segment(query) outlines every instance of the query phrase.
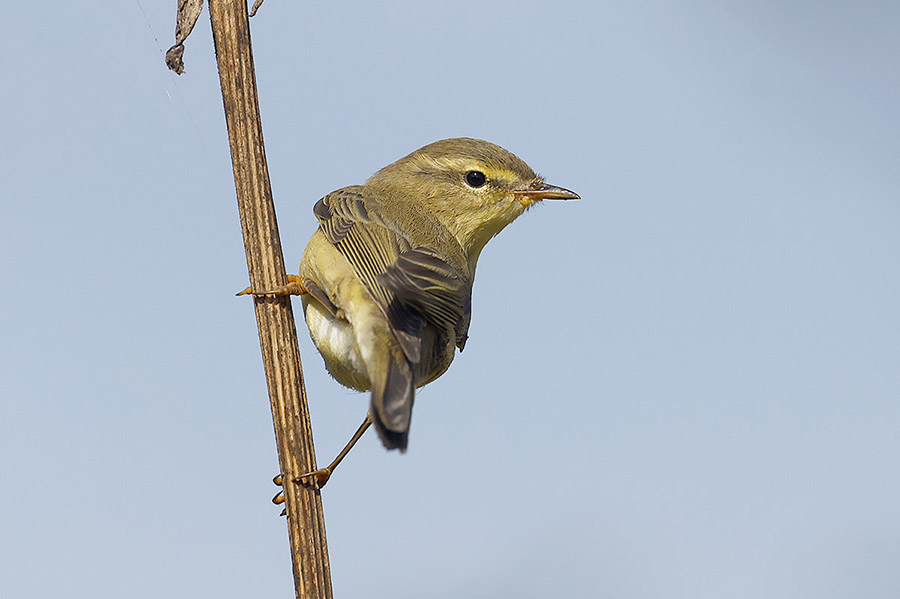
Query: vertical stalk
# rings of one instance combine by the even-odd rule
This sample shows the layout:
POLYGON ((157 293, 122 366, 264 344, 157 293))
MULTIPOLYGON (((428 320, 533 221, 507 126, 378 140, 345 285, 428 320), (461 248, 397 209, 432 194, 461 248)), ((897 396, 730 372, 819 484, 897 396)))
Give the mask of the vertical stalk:
MULTIPOLYGON (((322 505, 319 492, 289 482, 299 474, 315 470, 315 457, 295 324, 289 297, 277 298, 254 298, 261 348, 272 411, 280 464, 284 474, 286 505, 296 596, 303 599, 331 599, 332 592, 322 505)), ((251 286, 256 289, 270 289, 287 283, 265 155, 253 60, 246 0, 209 0, 209 7, 231 152, 236 189, 251 286)))

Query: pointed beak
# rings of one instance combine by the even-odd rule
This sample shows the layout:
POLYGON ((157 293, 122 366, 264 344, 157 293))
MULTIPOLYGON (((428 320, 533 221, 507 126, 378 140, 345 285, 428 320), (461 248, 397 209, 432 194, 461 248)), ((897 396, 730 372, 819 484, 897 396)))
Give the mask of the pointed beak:
POLYGON ((535 181, 528 189, 522 190, 518 190, 514 192, 517 200, 524 205, 528 206, 536 202, 547 199, 550 200, 557 199, 561 200, 580 199, 579 194, 567 189, 547 184, 541 181, 535 181))

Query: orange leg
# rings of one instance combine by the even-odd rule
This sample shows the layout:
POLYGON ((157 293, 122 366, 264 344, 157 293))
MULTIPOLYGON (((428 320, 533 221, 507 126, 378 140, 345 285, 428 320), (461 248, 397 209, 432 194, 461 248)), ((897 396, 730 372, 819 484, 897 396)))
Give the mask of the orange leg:
POLYGON ((312 479, 316 488, 320 489, 326 484, 336 468, 357 442, 363 435, 373 422, 371 417, 368 413, 366 418, 350 440, 338 455, 327 467, 303 474, 295 478, 294 482, 300 484, 305 484, 304 479, 312 479))
POLYGON ((287 284, 271 290, 259 291, 255 291, 250 286, 235 295, 239 296, 243 295, 266 296, 273 296, 278 297, 294 295, 303 295, 309 292, 304 283, 304 279, 298 275, 289 275, 287 277, 287 284))

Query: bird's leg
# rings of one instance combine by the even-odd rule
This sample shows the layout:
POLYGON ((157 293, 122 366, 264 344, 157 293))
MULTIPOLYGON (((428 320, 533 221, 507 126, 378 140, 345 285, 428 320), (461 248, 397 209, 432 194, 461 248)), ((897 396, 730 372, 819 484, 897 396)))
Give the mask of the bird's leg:
POLYGON ((249 287, 236 294, 238 296, 251 294, 255 296, 273 296, 278 297, 294 295, 303 295, 308 293, 306 282, 308 279, 303 278, 298 275, 291 275, 290 273, 287 277, 287 284, 271 290, 257 291, 249 287))
POLYGON ((371 416, 368 412, 366 418, 349 441, 334 460, 326 468, 321 468, 315 471, 303 474, 294 479, 294 483, 305 484, 303 479, 312 478, 315 482, 316 488, 321 488, 325 485, 336 468, 357 442, 371 425, 373 421, 371 416))

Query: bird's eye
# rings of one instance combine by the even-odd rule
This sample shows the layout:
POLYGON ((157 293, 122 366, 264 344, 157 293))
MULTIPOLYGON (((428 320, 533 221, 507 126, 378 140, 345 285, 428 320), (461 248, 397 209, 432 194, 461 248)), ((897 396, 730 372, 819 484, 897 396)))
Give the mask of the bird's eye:
POLYGON ((469 186, 473 188, 477 188, 481 187, 485 184, 487 180, 485 174, 479 171, 469 171, 465 173, 465 178, 466 182, 469 186))

